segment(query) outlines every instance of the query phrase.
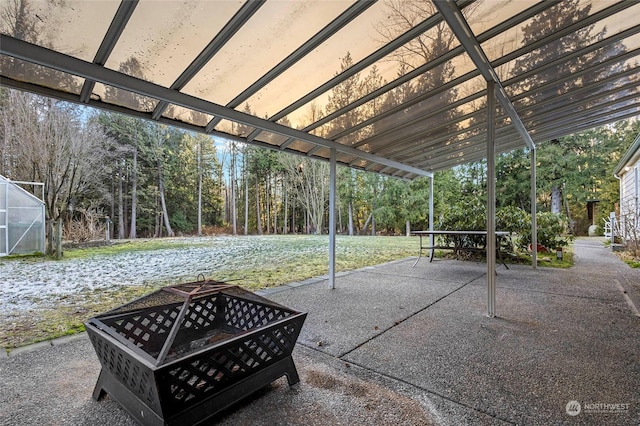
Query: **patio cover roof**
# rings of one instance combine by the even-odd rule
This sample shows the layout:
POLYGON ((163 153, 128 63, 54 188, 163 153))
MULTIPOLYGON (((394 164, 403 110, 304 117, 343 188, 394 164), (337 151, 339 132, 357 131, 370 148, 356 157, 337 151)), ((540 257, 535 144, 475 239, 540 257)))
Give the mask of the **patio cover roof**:
POLYGON ((640 38, 640 3, 633 1, 524 1, 500 0, 468 1, 245 1, 74 1, 18 0, 1 4, 0 85, 142 117, 192 130, 327 160, 335 146, 338 164, 408 179, 486 157, 487 80, 496 84, 496 152, 505 152, 640 114, 639 80, 640 38))

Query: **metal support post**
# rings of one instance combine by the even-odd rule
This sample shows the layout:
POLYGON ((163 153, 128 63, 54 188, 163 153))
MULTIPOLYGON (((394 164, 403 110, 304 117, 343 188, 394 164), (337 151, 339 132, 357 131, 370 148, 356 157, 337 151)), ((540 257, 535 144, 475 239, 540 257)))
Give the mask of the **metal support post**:
POLYGON ((487 315, 491 318, 495 317, 496 279, 496 245, 495 212, 496 197, 495 190, 495 126, 495 103, 496 99, 495 90, 495 84, 492 80, 487 83, 487 238, 486 242, 487 272, 488 300, 488 311, 487 315))
MULTIPOLYGON (((429 206, 429 231, 434 231, 434 174, 430 178, 430 183, 429 206)), ((432 233, 429 238, 430 238, 430 245, 431 249, 430 258, 433 259, 434 251, 433 247, 435 246, 434 241, 435 237, 432 233)))
POLYGON ((531 163, 530 167, 531 171, 531 222, 532 226, 531 231, 532 263, 533 270, 537 268, 537 220, 536 216, 537 212, 537 195, 536 191, 537 183, 536 164, 537 164, 535 147, 530 150, 530 157, 531 163))
POLYGON ((335 215, 336 199, 336 148, 330 148, 330 170, 329 203, 329 277, 328 281, 330 290, 335 288, 335 256, 336 234, 336 219, 335 215))

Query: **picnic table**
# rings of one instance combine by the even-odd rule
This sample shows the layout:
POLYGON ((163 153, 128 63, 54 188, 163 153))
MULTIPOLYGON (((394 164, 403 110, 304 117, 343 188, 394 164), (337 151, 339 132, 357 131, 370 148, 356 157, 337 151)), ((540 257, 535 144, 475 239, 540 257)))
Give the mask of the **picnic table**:
MULTIPOLYGON (((444 250, 451 250, 457 254, 461 252, 486 252, 486 239, 487 231, 479 230, 463 231, 465 230, 422 230, 420 231, 412 231, 411 235, 419 236, 420 242, 419 255, 412 267, 416 266, 422 255, 423 250, 430 250, 430 262, 434 261, 433 260, 435 249, 444 250), (468 244, 469 237, 479 237, 484 237, 484 243, 483 248, 468 244), (453 243, 447 243, 446 239, 440 238, 440 241, 436 243, 436 237, 445 237, 449 236, 453 243), (423 237, 428 237, 429 245, 423 245, 423 237)), ((508 269, 508 267, 505 263, 501 253, 499 241, 497 241, 496 248, 498 257, 501 263, 508 269)), ((510 236, 510 232, 504 231, 496 231, 496 239, 498 239, 510 236)))

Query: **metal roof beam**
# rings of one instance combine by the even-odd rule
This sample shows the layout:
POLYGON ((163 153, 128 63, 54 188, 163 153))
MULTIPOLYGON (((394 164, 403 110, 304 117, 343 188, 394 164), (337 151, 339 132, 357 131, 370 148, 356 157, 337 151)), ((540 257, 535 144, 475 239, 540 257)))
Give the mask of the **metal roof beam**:
MULTIPOLYGON (((450 141, 452 137, 464 134, 481 128, 487 124, 483 121, 473 126, 461 129, 442 137, 430 139, 427 145, 417 147, 412 146, 396 152, 390 152, 386 149, 393 146, 405 144, 413 140, 418 141, 422 136, 417 135, 411 136, 384 146, 377 148, 371 152, 377 155, 389 156, 400 162, 399 156, 407 155, 417 151, 450 141)), ((521 111, 522 116, 529 122, 542 119, 547 116, 556 119, 567 114, 563 112, 563 106, 549 110, 546 105, 559 100, 555 97, 543 101, 544 105, 541 103, 537 103, 521 111), (527 116, 527 112, 533 109, 544 108, 545 108, 544 114, 538 115, 527 116)), ((630 82, 614 90, 581 99, 580 105, 595 101, 601 98, 609 97, 615 93, 637 87, 638 82, 630 82)), ((636 74, 637 70, 633 69, 629 69, 618 75, 612 76, 602 80, 598 83, 604 83, 613 82, 623 77, 636 74)), ((462 121, 478 117, 482 118, 484 113, 480 110, 454 118, 458 121, 462 121)), ((567 94, 576 97, 594 88, 587 86, 573 91, 567 94)), ((608 101, 606 105, 618 103, 624 100, 629 100, 635 97, 630 95, 620 99, 608 101)), ((495 118, 502 119, 506 118, 502 113, 495 118)), ((565 130, 571 129, 571 127, 565 127, 572 122, 564 123, 565 130)), ((581 114, 573 114, 571 118, 579 117, 581 114)), ((535 127, 537 131, 539 126, 544 126, 545 122, 535 127)), ((480 93, 483 97, 486 93, 480 93)), ((470 139, 475 141, 476 137, 470 139)), ((483 142, 483 140, 478 140, 478 142, 483 142)), ((553 82, 549 84, 554 84, 557 82, 553 82)), ((602 108, 603 104, 598 107, 602 108)))
MULTIPOLYGON (((99 48, 94 58, 93 62, 99 65, 104 65, 120 37, 133 13, 138 3, 138 0, 123 0, 117 10, 115 15, 99 48)), ((85 80, 80 95, 81 102, 87 103, 89 100, 96 82, 89 80, 85 80)))
MULTIPOLYGON (((453 140, 447 135, 439 138, 437 144, 430 144, 424 152, 420 152, 413 155, 414 158, 427 157, 445 157, 456 153, 463 149, 478 145, 480 150, 484 152, 484 144, 486 141, 486 134, 481 131, 486 127, 486 120, 475 125, 457 132, 457 134, 462 135, 476 131, 477 133, 457 138, 453 140)), ((495 131, 499 136, 496 137, 497 144, 506 138, 521 146, 526 147, 515 127, 509 122, 505 124, 504 120, 509 118, 503 112, 496 116, 496 122, 500 123, 500 127, 495 131)), ((383 154, 398 161, 404 161, 406 156, 423 148, 414 146, 409 150, 406 149, 395 154, 396 155, 383 154)), ((421 164, 418 160, 412 164, 421 164)))
MULTIPOLYGON (((528 91, 517 94, 512 97, 514 103, 532 95, 551 88, 551 89, 560 84, 573 80, 577 80, 585 75, 592 74, 603 68, 608 68, 612 65, 622 61, 626 61, 636 56, 640 55, 640 47, 631 51, 625 53, 619 56, 613 57, 603 62, 580 71, 569 74, 561 78, 556 79, 532 88, 528 91)), ((614 79, 637 74, 637 66, 620 72, 614 76, 607 77, 605 80, 613 77, 614 79)), ((512 79, 508 81, 512 84, 516 83, 512 79)))
MULTIPOLYGON (((304 131, 310 131, 356 108, 373 99, 386 93, 418 76, 423 74, 448 61, 464 52, 464 47, 460 45, 435 59, 412 70, 406 74, 378 89, 364 97, 330 114, 302 129, 304 131)), ((511 28, 560 2, 560 0, 541 2, 518 14, 510 19, 486 31, 478 36, 479 43, 485 41, 511 28)), ((480 74, 477 69, 466 74, 466 79, 470 79, 480 74)), ((376 116, 375 119, 381 119, 390 114, 385 113, 385 115, 376 116)), ((365 126, 364 123, 353 129, 356 130, 365 126)), ((464 79, 458 78, 454 81, 464 82, 464 79)), ((366 122, 375 121, 373 118, 366 122)), ((437 88, 436 91, 440 90, 442 88, 437 88)))
POLYGON ((212 114, 239 123, 247 125, 273 133, 302 140, 312 144, 336 149, 337 151, 424 176, 433 176, 430 172, 378 156, 294 129, 238 111, 201 99, 140 79, 39 46, 1 34, 0 35, 0 53, 50 68, 93 80, 128 91, 208 114, 212 114))
MULTIPOLYGON (((427 71, 461 53, 465 49, 461 46, 448 52, 437 60, 433 61, 413 70, 409 73, 345 107, 304 128, 303 131, 308 131, 316 128, 378 96, 392 89, 409 80, 408 76, 414 77, 427 71)), ((495 27, 479 35, 477 39, 479 43, 487 40, 502 32, 559 3, 559 1, 541 2, 495 27)), ((562 57, 552 63, 553 64, 593 51, 606 45, 632 35, 638 32, 637 28, 632 28, 593 44, 587 48, 562 57)), ((355 127, 330 137, 335 140, 386 117, 408 105, 404 104, 399 107, 385 112, 360 123, 355 127)), ((539 41, 532 45, 528 45, 494 61, 492 66, 499 66, 540 46, 539 41)), ((596 16, 601 19, 618 12, 629 6, 617 4, 597 13, 596 16)), ((478 75, 481 71, 475 70, 455 80, 457 85, 478 75)), ((450 82, 421 98, 417 101, 412 99, 411 104, 415 103, 432 96, 451 86, 450 82)), ((555 33, 542 39, 548 43, 561 37, 555 33)), ((580 23, 572 25, 569 29, 574 30, 586 25, 581 20, 580 23)), ((369 139, 353 145, 355 147, 371 142, 369 139)), ((546 64, 543 68, 551 68, 551 64, 546 64)), ((540 72, 539 68, 530 72, 540 72)), ((562 37, 569 32, 563 31, 562 37)), ((588 22, 594 22, 592 16, 588 22)), ((524 76, 517 80, 523 80, 524 76)))
MULTIPOLYGON (((433 117, 478 99, 486 95, 486 89, 482 89, 481 91, 454 102, 446 105, 436 110, 431 111, 427 114, 418 116, 414 119, 403 123, 402 124, 388 129, 374 135, 366 139, 353 144, 352 146, 357 147, 367 144, 373 144, 377 141, 384 139, 398 133, 401 129, 409 128, 431 117, 433 117)), ((439 88, 431 92, 425 94, 400 105, 382 114, 378 115, 376 120, 372 120, 369 124, 372 124, 379 119, 387 117, 400 112, 409 107, 429 99, 434 92, 440 93, 439 88)), ((343 132, 330 136, 334 140, 340 139, 352 132, 343 132)), ((447 90, 456 86, 443 85, 447 90)), ((394 138, 393 144, 403 141, 394 138)), ((364 121, 369 122, 370 120, 364 121)))
MULTIPOLYGON (((569 107, 563 105, 549 110, 539 115, 533 116, 526 121, 530 123, 534 123, 535 128, 546 125, 544 123, 554 122, 563 123, 569 132, 571 128, 566 126, 572 123, 569 121, 581 116, 587 111, 590 115, 617 105, 623 103, 627 106, 629 105, 640 104, 637 91, 636 92, 625 96, 613 98, 600 96, 582 99, 580 103, 573 104, 569 107)), ((639 83, 635 83, 636 90, 639 83)))
MULTIPOLYGON (((469 113, 452 118, 452 121, 443 123, 436 127, 430 127, 429 129, 432 133, 438 130, 456 126, 461 122, 478 117, 482 119, 486 117, 486 111, 480 109, 469 113)), ((371 152, 382 152, 395 145, 405 145, 412 142, 418 142, 426 137, 422 132, 415 132, 414 133, 402 139, 394 140, 394 142, 376 148, 371 152)), ((464 128, 460 128, 452 133, 448 133, 444 136, 430 140, 436 143, 439 141, 445 141, 456 135, 462 134, 479 126, 486 126, 486 120, 481 120, 476 125, 464 128)), ((404 154, 421 149, 421 146, 412 146, 401 149, 403 150, 396 152, 399 153, 404 154)), ((414 121, 419 122, 419 120, 414 121)))
MULTIPOLYGON (((464 144, 465 145, 476 143, 484 143, 486 140, 486 134, 481 134, 458 138, 453 139, 451 135, 447 135, 431 141, 428 145, 422 146, 414 146, 410 149, 406 149, 393 153, 384 153, 383 155, 391 157, 397 160, 412 154, 413 152, 420 151, 419 153, 413 155, 413 157, 418 156, 428 156, 444 154, 455 152, 457 146, 464 144)), ((487 125, 486 120, 473 126, 457 131, 455 135, 463 135, 466 133, 471 133, 477 130, 485 129, 487 125)), ((510 128, 511 124, 509 123, 497 129, 495 133, 504 133, 506 129, 510 128)), ((497 121, 506 117, 503 114, 495 117, 497 121)), ((375 152, 380 153, 380 151, 375 152)))
POLYGON ((464 47, 467 53, 486 80, 494 82, 496 84, 495 88, 496 96, 503 107, 520 133, 522 138, 531 149, 535 149, 535 144, 521 120, 502 85, 498 76, 471 30, 460 9, 456 4, 447 0, 434 0, 434 4, 460 42, 464 47))
MULTIPOLYGON (((619 114, 626 115, 629 110, 633 111, 640 108, 640 103, 636 103, 630 104, 627 103, 616 108, 611 104, 611 108, 607 108, 603 110, 589 110, 589 115, 585 116, 583 111, 579 111, 564 117, 557 121, 551 118, 548 122, 540 124, 540 130, 532 135, 538 140, 545 140, 564 136, 568 134, 576 133, 584 129, 586 124, 594 122, 597 123, 604 122, 610 116, 615 116, 619 114), (569 124, 571 129, 567 131, 569 124)), ((597 127, 596 124, 590 127, 597 127)))
MULTIPOLYGON (((329 90, 368 67, 426 31, 443 21, 436 13, 424 21, 383 46, 346 70, 336 76, 315 89, 311 92, 291 104, 269 118, 270 121, 276 121, 282 118, 329 90)), ((476 0, 461 0, 461 7, 464 7, 476 0)), ((254 137, 260 132, 256 131, 249 135, 249 139, 254 137)))
MULTIPOLYGON (((536 137, 549 126, 559 119, 568 115, 565 105, 546 111, 544 114, 527 117, 527 122, 531 122, 540 121, 534 126, 536 130, 532 137, 537 140, 540 140, 536 137)), ((483 128, 487 123, 483 121, 471 126, 457 131, 442 137, 430 140, 426 149, 436 149, 435 153, 447 150, 449 146, 444 144, 452 139, 452 137, 483 128), (439 143, 440 147, 436 147, 439 143)), ((584 112, 583 104, 587 104, 603 97, 601 94, 589 97, 583 98, 582 102, 577 106, 583 111, 579 112, 573 112, 560 126, 564 131, 565 135, 573 132, 573 128, 570 124, 575 123, 575 119, 580 117, 584 112)), ((618 104, 630 100, 637 99, 637 95, 629 95, 620 98, 609 100, 590 109, 592 114, 604 108, 618 104)), ((402 161, 398 156, 407 155, 423 148, 419 147, 410 147, 396 152, 388 153, 384 149, 372 151, 376 155, 390 156, 392 153, 395 160, 402 161)), ((639 84, 636 81, 615 91, 607 92, 607 97, 620 91, 628 90, 630 85, 634 87, 639 84)), ((484 141, 484 135, 478 135, 464 140, 479 143, 484 141)), ((470 116, 463 117, 467 119, 479 116, 482 111, 477 111, 470 116)), ((507 118, 502 114, 496 116, 496 120, 501 120, 507 118)), ((531 109, 526 109, 520 112, 525 115, 531 109)), ((432 150, 424 153, 430 155, 434 153, 432 150)), ((532 108, 536 108, 539 105, 533 105, 532 108)), ((496 131, 500 132, 504 127, 496 131)))
MULTIPOLYGON (((605 99, 622 92, 630 90, 637 94, 640 81, 640 77, 633 80, 629 80, 619 85, 614 89, 593 94, 593 88, 589 86, 585 86, 571 91, 570 95, 574 97, 580 96, 581 101, 586 102, 596 101, 600 99, 605 99)), ((558 96, 550 96, 542 101, 532 105, 528 105, 524 104, 520 110, 526 122, 536 119, 539 116, 547 114, 549 104, 554 104, 558 102, 558 96)), ((637 75, 638 69, 631 69, 620 74, 609 77, 598 82, 600 84, 615 84, 619 80, 632 75, 637 75)))
MULTIPOLYGON (((247 22, 259 9, 267 0, 248 0, 243 5, 225 25, 222 29, 201 52, 181 74, 170 87, 170 89, 181 90, 210 60, 247 22)), ((156 106, 152 114, 152 119, 158 119, 169 104, 161 100, 156 106)))
MULTIPOLYGON (((437 160, 437 167, 431 165, 432 160, 427 161, 420 163, 421 167, 430 168, 435 171, 448 169, 454 167, 467 163, 480 161, 486 159, 486 149, 484 145, 476 145, 473 150, 468 150, 459 154, 452 158, 443 160, 441 159, 437 160)), ((510 143, 496 146, 496 154, 499 154, 511 151, 515 149, 520 149, 524 148, 521 143, 518 144, 510 143)), ((517 134, 514 128, 513 134, 517 134)))
MULTIPOLYGON (((303 58, 366 10, 378 1, 376 0, 359 0, 302 45, 232 100, 226 106, 230 108, 235 108, 303 58)), ((206 128, 207 131, 213 130, 222 119, 216 117, 209 122, 206 128)))
MULTIPOLYGON (((520 48, 513 51, 504 56, 493 61, 493 66, 497 67, 542 47, 552 43, 587 26, 595 24, 595 23, 636 4, 633 2, 623 1, 606 8, 592 15, 580 20, 569 26, 561 29, 520 48)), ((609 42, 619 40, 617 34, 610 37, 580 49, 568 55, 561 56, 557 61, 565 60, 571 56, 578 54, 582 54, 596 49, 600 47, 604 41, 609 40, 609 42)), ((625 34, 627 30, 618 34, 625 34)), ((543 66, 547 67, 547 63, 543 66)))
MULTIPOLYGON (((461 46, 439 57, 435 60, 427 63, 413 70, 393 81, 357 100, 346 106, 339 109, 304 128, 303 131, 310 131, 364 104, 369 101, 374 99, 411 80, 429 71, 453 58, 464 51, 461 46)), ((465 75, 467 79, 472 78, 480 73, 477 71, 473 71, 465 75)), ((355 131, 369 124, 363 124, 349 128, 355 131)), ((428 94, 432 96, 435 91, 442 91, 443 85, 428 94)), ((381 120, 381 115, 374 117, 381 120)), ((385 116, 390 115, 385 112, 385 116)), ((458 77, 456 81, 461 80, 458 77)), ((413 98, 410 102, 414 102, 413 98)), ((406 108, 405 104, 401 104, 406 108)))
MULTIPOLYGON (((622 105, 613 112, 609 109, 605 111, 599 111, 595 109, 591 111, 588 117, 584 117, 584 112, 575 112, 565 117, 561 121, 557 122, 557 114, 549 113, 549 120, 536 126, 536 131, 532 136, 537 142, 541 142, 592 128, 601 125, 636 116, 640 107, 640 103, 622 105)), ((433 151, 425 152, 423 155, 433 157, 423 162, 414 163, 415 166, 421 167, 430 166, 440 158, 463 153, 466 160, 470 152, 478 151, 480 154, 484 154, 484 150, 481 146, 485 136, 481 134, 447 146, 437 148, 433 151)), ((510 124, 498 130, 502 135, 496 139, 497 144, 503 141, 512 141, 508 144, 499 146, 507 146, 512 149, 518 147, 518 142, 514 141, 513 137, 518 134, 510 124)), ((629 97, 609 102, 607 106, 613 106, 617 103, 623 102, 633 97, 629 97)), ((475 127, 487 125, 482 123, 475 127)), ((397 156, 395 160, 402 161, 397 156)), ((559 107, 558 112, 563 109, 559 107)))
MULTIPOLYGON (((576 112, 558 122, 553 117, 550 113, 550 120, 537 126, 536 131, 532 136, 538 143, 588 129, 598 125, 602 125, 635 116, 640 108, 640 103, 625 105, 613 111, 591 111, 589 117, 582 118, 584 113, 576 112)), ((427 160, 429 165, 440 157, 452 155, 456 155, 461 152, 469 153, 469 149, 485 152, 481 145, 485 137, 482 133, 454 144, 438 148, 433 151, 425 152, 424 155, 436 156, 427 160)), ((514 136, 518 134, 510 124, 498 130, 502 135, 495 140, 499 143, 505 141, 512 141, 514 136)), ((515 148, 518 143, 515 141, 508 146, 515 148)), ((418 162, 413 164, 419 167, 423 167, 423 163, 418 162)), ((612 100, 611 105, 617 103, 612 100)), ((482 123, 476 128, 486 124, 482 123)), ((403 160, 395 157, 399 161, 403 160)))

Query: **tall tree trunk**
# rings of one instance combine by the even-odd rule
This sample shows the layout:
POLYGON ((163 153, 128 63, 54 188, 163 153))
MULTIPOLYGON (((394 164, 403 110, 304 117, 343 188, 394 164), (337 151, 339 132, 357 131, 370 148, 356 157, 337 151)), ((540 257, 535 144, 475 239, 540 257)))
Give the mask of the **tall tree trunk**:
POLYGON ((55 236, 56 246, 55 255, 56 259, 61 259, 63 255, 62 246, 62 216, 59 216, 55 223, 55 236))
POLYGON ((248 220, 249 208, 248 201, 249 203, 248 181, 248 177, 246 173, 246 163, 244 168, 243 175, 244 173, 245 192, 245 203, 244 216, 245 214, 244 221, 244 235, 248 235, 248 220))
POLYGON ((353 211, 353 205, 352 201, 349 201, 348 206, 348 232, 350 236, 354 236, 354 232, 353 211))
POLYGON ((160 214, 159 209, 159 200, 157 195, 156 194, 155 201, 155 207, 154 212, 155 210, 154 218, 155 224, 154 237, 161 237, 162 229, 160 219, 161 212, 160 214))
POLYGON ((110 216, 109 220, 111 221, 110 233, 109 237, 113 240, 114 234, 115 207, 116 193, 116 187, 115 183, 117 175, 117 171, 113 173, 111 181, 111 195, 110 212, 110 216))
POLYGON ((360 232, 362 233, 366 232, 366 228, 367 228, 373 217, 373 211, 368 217, 360 232))
POLYGON ((158 158, 158 187, 160 198, 162 210, 162 214, 165 227, 167 231, 167 235, 170 237, 174 237, 174 232, 173 232, 170 224, 169 217, 166 205, 165 196, 165 191, 164 187, 163 174, 162 160, 158 158))
POLYGON ((265 179, 265 201, 266 207, 265 205, 266 221, 266 233, 270 235, 270 228, 271 224, 270 219, 270 179, 268 173, 265 179))
POLYGON ((374 236, 376 235, 376 226, 375 217, 372 212, 371 221, 371 235, 374 236))
POLYGON ((125 239, 124 218, 124 210, 123 187, 122 162, 119 160, 118 179, 118 239, 125 239))
POLYGON ((261 221, 261 215, 259 189, 259 182, 257 176, 256 177, 256 205, 257 225, 257 229, 258 235, 262 235, 263 233, 261 221))
POLYGON ((131 194, 131 215, 130 228, 129 239, 136 239, 137 237, 136 223, 137 205, 137 156, 138 152, 137 145, 134 147, 133 158, 132 185, 131 194))
POLYGON ((296 212, 295 205, 292 205, 291 224, 291 232, 295 234, 297 234, 296 219, 296 212))
POLYGON ((123 166, 124 170, 123 175, 123 206, 124 204, 123 213, 123 221, 124 225, 123 228, 125 236, 129 234, 129 220, 130 220, 128 215, 130 206, 129 205, 129 198, 125 195, 129 193, 129 186, 128 184, 130 179, 126 162, 126 160, 123 160, 123 166))
POLYGON ((311 232, 309 216, 309 212, 307 210, 305 213, 305 224, 306 234, 310 234, 311 232))
POLYGON ((551 196, 551 213, 554 213, 559 214, 561 211, 562 202, 561 191, 559 187, 554 185, 552 189, 551 196))
POLYGON ((198 138, 198 200, 197 223, 197 235, 202 237, 202 142, 198 138))
POLYGON ((274 234, 278 235, 277 226, 277 209, 276 196, 277 190, 276 179, 274 179, 273 186, 273 202, 272 200, 273 207, 273 230, 274 234))
MULTIPOLYGON (((47 237, 46 252, 49 256, 54 254, 55 246, 55 240, 54 231, 55 221, 51 219, 50 219, 46 221, 47 231, 47 237)), ((11 248, 7 247, 7 251, 11 248)))
POLYGON ((283 178, 284 207, 284 211, 283 230, 283 234, 287 235, 288 231, 288 193, 286 190, 284 179, 283 178))
POLYGON ((235 142, 232 146, 230 178, 230 184, 231 190, 230 199, 230 210, 232 222, 232 231, 233 235, 237 235, 237 224, 236 195, 236 155, 235 142))

